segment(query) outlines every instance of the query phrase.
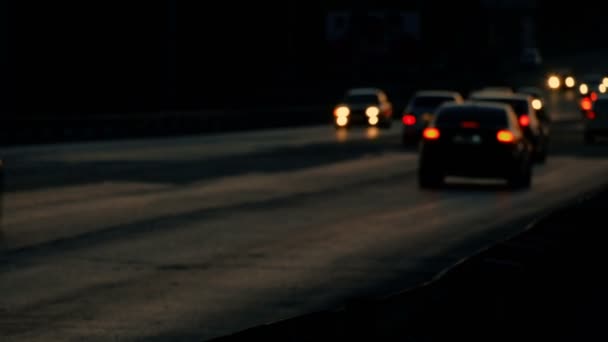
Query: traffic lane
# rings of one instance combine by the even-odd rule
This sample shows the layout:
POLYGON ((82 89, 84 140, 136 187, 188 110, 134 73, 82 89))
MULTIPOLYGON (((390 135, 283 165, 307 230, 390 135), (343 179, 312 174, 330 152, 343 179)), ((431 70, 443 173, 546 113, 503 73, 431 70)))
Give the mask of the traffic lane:
POLYGON ((595 187, 603 181, 608 170, 608 160, 556 157, 549 164, 537 167, 533 190, 513 192, 499 186, 454 186, 442 191, 422 191, 417 189, 415 177, 405 177, 346 187, 339 191, 272 202, 252 208, 240 208, 211 215, 179 215, 155 222, 135 222, 129 227, 118 227, 109 235, 75 240, 4 256, 2 272, 0 326, 7 340, 42 340, 84 338, 91 340, 119 337, 128 340, 146 336, 211 338, 262 323, 339 305, 349 298, 365 295, 386 294, 417 283, 475 250, 521 229, 507 224, 511 221, 530 216, 595 187))
MULTIPOLYGON (((376 128, 357 128, 336 131, 333 127, 322 127, 288 130, 281 134, 273 131, 267 142, 257 143, 251 140, 222 136, 216 141, 207 137, 197 140, 193 137, 186 146, 181 139, 152 141, 143 148, 137 144, 120 147, 120 142, 107 143, 101 146, 93 145, 89 150, 86 144, 75 145, 74 152, 59 147, 55 150, 46 147, 41 150, 27 150, 18 155, 7 153, 6 182, 6 191, 11 192, 88 184, 102 182, 149 182, 163 184, 183 184, 244 173, 286 171, 314 166, 334 161, 359 158, 362 154, 374 153, 388 149, 396 150, 400 128, 396 124, 390 131, 376 128), (293 139, 284 138, 290 132, 294 133, 293 139)), ((263 140, 266 133, 246 134, 263 140)))

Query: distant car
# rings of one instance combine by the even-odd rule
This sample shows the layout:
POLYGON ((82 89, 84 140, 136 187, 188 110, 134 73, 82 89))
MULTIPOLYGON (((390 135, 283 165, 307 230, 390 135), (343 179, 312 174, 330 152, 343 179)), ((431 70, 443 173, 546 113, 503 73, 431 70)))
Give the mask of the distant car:
POLYGON ((546 80, 546 85, 548 89, 553 90, 564 90, 573 89, 577 86, 577 81, 572 70, 565 68, 561 68, 553 71, 548 74, 546 80))
POLYGON ((416 92, 410 99, 403 113, 402 120, 403 125, 402 138, 402 142, 406 145, 417 143, 420 139, 423 130, 433 118, 435 110, 441 105, 447 102, 452 102, 461 103, 465 100, 459 92, 446 90, 422 90, 416 92))
POLYGON ((548 126, 544 122, 539 119, 537 112, 533 106, 533 97, 525 94, 519 94, 491 93, 487 92, 474 95, 470 99, 475 101, 496 102, 505 103, 511 105, 517 116, 520 125, 524 133, 534 146, 534 158, 536 161, 543 162, 546 160, 548 154, 549 132, 548 126))
POLYGON ((593 96, 593 93, 597 94, 603 94, 607 93, 608 89, 608 77, 601 74, 595 73, 591 73, 582 76, 580 81, 579 88, 579 94, 582 96, 593 96))
POLYGON ((427 188, 442 186, 446 176, 505 178, 511 187, 531 187, 533 161, 532 160, 533 147, 519 125, 517 116, 510 105, 490 102, 474 102, 466 101, 458 104, 452 103, 443 105, 437 111, 436 117, 424 131, 419 156, 418 179, 420 187, 427 188))
POLYGON ((593 104, 591 109, 585 112, 584 127, 584 141, 589 144, 594 143, 599 136, 608 137, 608 94, 603 94, 598 96, 598 99, 593 104))
POLYGON ((388 97, 384 91, 376 88, 355 88, 347 91, 343 99, 334 109, 334 123, 337 128, 346 127, 355 125, 374 126, 378 126, 382 128, 390 128, 393 118, 393 106, 388 97))
POLYGON ((518 93, 530 95, 533 98, 532 103, 533 108, 536 110, 538 118, 542 121, 548 126, 552 121, 550 116, 547 112, 545 105, 546 102, 544 98, 544 93, 540 88, 528 86, 518 88, 516 92, 518 93))
POLYGON ((520 58, 520 64, 525 68, 529 68, 533 69, 537 68, 541 66, 543 62, 542 57, 538 48, 525 48, 521 51, 520 58))

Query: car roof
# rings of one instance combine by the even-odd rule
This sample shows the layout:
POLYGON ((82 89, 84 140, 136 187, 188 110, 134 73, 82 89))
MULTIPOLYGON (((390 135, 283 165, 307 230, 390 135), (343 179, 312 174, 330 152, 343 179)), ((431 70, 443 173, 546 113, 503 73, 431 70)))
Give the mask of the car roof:
POLYGON ((543 92, 540 88, 535 87, 531 86, 525 86, 517 88, 516 93, 525 94, 525 95, 532 94, 535 96, 542 96, 543 92))
POLYGON ((434 97, 432 96, 441 97, 448 97, 461 96, 460 92, 455 91, 445 90, 420 90, 415 93, 415 97, 434 97))
POLYGON ((348 96, 349 95, 375 95, 383 91, 377 88, 352 88, 347 91, 348 96))
POLYGON ((597 100, 598 101, 602 100, 603 101, 607 101, 608 99, 608 94, 599 94, 597 100))

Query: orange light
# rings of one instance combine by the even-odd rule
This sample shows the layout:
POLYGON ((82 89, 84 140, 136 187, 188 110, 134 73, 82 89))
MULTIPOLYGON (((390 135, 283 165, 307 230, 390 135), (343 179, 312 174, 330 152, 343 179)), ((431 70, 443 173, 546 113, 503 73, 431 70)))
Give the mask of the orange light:
POLYGON ((529 126, 530 122, 530 119, 528 115, 526 114, 519 116, 519 122, 522 127, 526 127, 529 126))
POLYGON ((513 134, 511 131, 505 130, 499 130, 501 131, 497 132, 497 140, 502 143, 510 143, 514 142, 515 139, 513 134))
POLYGON ((592 100, 588 97, 584 97, 581 101, 581 103, 580 104, 582 109, 588 111, 592 109, 593 103, 592 105, 592 100))
POLYGON ((596 113, 593 111, 586 111, 586 117, 590 120, 594 120, 596 117, 596 113))
POLYGON ((594 102, 597 101, 598 98, 598 94, 595 92, 593 92, 589 95, 591 96, 591 100, 594 102))
POLYGON ((429 127, 430 128, 426 128, 423 132, 423 137, 428 140, 435 140, 439 138, 440 137, 440 133, 438 129, 437 128, 429 127))
POLYGON ((402 119, 403 124, 409 126, 415 125, 416 123, 416 117, 413 115, 409 114, 405 114, 402 119))
POLYGON ((461 127, 466 128, 477 128, 479 127, 479 123, 478 122, 470 121, 463 121, 465 122, 461 122, 461 127))

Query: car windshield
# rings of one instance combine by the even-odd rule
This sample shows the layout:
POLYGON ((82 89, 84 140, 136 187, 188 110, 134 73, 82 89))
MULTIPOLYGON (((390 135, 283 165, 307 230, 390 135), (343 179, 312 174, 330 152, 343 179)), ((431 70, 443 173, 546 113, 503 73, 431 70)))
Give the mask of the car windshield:
POLYGON ((378 101, 378 97, 374 94, 349 94, 344 98, 344 102, 354 104, 362 104, 377 103, 378 101))
POLYGON ((416 107, 437 107, 443 103, 446 102, 455 100, 451 97, 441 96, 419 96, 414 99, 413 104, 416 107))
POLYGON ((462 121, 473 121, 478 123, 482 127, 494 128, 497 127, 508 127, 508 118, 504 111, 504 110, 492 108, 447 108, 440 111, 435 122, 435 126, 440 128, 443 127, 452 127, 459 126, 462 121))
POLYGON ((476 98, 475 100, 487 102, 492 102, 505 103, 511 105, 511 106, 517 115, 521 115, 526 114, 529 112, 529 108, 528 101, 524 100, 511 99, 501 98, 483 98, 479 97, 481 98, 476 98))

